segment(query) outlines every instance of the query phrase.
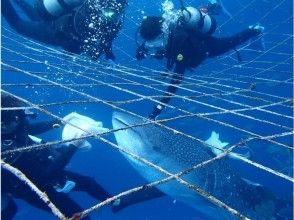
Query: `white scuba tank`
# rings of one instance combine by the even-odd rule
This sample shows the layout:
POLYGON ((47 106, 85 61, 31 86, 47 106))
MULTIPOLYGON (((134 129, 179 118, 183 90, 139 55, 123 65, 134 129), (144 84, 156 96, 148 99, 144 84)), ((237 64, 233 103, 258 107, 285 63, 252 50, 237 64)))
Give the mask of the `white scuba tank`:
POLYGON ((187 28, 206 34, 211 34, 215 31, 216 27, 216 21, 209 15, 195 8, 191 7, 186 7, 186 9, 182 11, 182 15, 183 21, 185 24, 187 28))
POLYGON ((48 20, 53 20, 67 13, 73 9, 81 5, 82 5, 85 0, 38 0, 36 6, 39 14, 43 19, 48 20))

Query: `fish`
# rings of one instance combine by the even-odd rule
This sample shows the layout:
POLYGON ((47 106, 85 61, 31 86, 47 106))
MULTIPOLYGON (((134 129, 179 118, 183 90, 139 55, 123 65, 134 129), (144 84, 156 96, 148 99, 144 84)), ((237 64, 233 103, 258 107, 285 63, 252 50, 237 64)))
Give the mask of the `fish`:
MULTIPOLYGON (((189 138, 162 126, 152 123, 142 126, 137 126, 147 121, 139 117, 120 112, 114 112, 112 118, 113 129, 115 129, 114 135, 117 143, 123 149, 149 161, 173 174, 182 171, 195 165, 210 159, 215 156, 210 147, 206 146, 202 143, 194 141, 189 138)), ((249 218, 269 219, 274 215, 276 206, 271 205, 275 202, 267 203, 263 203, 267 200, 275 200, 260 184, 248 184, 248 181, 244 181, 231 166, 227 162, 225 157, 195 170, 187 175, 180 177, 184 180, 202 189, 249 218), (268 207, 264 207, 262 204, 272 204, 268 207)), ((175 180, 157 186, 159 190, 178 201, 183 202, 201 212, 211 218, 226 219, 234 219, 236 218, 225 210, 214 205, 209 201, 175 180)), ((153 168, 149 167, 142 162, 124 153, 123 154, 138 173, 142 176, 149 182, 157 181, 167 176, 161 173, 153 168)))

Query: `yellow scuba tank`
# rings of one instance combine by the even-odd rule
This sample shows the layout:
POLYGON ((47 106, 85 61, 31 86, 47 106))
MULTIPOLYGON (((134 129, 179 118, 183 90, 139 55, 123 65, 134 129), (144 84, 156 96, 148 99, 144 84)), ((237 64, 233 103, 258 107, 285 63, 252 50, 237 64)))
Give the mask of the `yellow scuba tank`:
POLYGON ((36 7, 40 16, 45 20, 54 20, 65 14, 70 12, 71 11, 75 8, 81 5, 86 1, 84 0, 37 0, 36 5, 36 7))
POLYGON ((204 34, 211 34, 215 31, 216 27, 216 21, 209 15, 195 8, 191 7, 187 7, 183 10, 182 11, 182 20, 185 26, 190 30, 200 32, 204 34))

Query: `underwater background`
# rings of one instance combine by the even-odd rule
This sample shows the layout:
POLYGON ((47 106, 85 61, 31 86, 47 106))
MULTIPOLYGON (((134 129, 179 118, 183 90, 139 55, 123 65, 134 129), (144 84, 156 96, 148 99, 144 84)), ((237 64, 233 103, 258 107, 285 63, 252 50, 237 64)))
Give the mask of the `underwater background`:
MULTIPOLYGON (((159 73, 165 68, 165 62, 152 59, 146 59, 140 62, 135 59, 136 43, 134 37, 144 15, 162 15, 161 0, 129 0, 123 27, 114 43, 114 52, 117 64, 113 67, 103 61, 96 63, 87 59, 74 59, 52 50, 39 43, 25 42, 24 38, 14 33, 2 17, 2 62, 43 77, 47 79, 101 99, 114 102, 123 101, 116 106, 146 117, 152 110, 154 103, 145 99, 129 103, 122 102, 136 98, 134 94, 124 92, 108 86, 102 83, 120 83, 119 87, 142 95, 162 95, 162 93, 131 83, 124 83, 123 78, 143 84, 149 84, 148 79, 124 74, 129 72, 135 74, 140 74, 156 80, 162 80, 159 73), (80 77, 72 72, 80 74, 89 78, 80 77), (84 84, 94 84, 87 86, 78 86, 84 84)), ((240 50, 242 62, 238 62, 234 51, 215 59, 207 60, 200 66, 194 70, 185 74, 186 80, 205 85, 197 88, 198 94, 192 94, 186 90, 179 89, 176 95, 187 96, 218 93, 214 91, 230 92, 237 87, 244 90, 243 94, 251 96, 250 88, 259 93, 260 97, 274 104, 282 100, 293 100, 293 75, 292 71, 293 57, 293 1, 261 0, 256 1, 240 0, 223 0, 223 4, 232 15, 232 19, 222 15, 215 17, 219 26, 215 36, 227 36, 237 32, 253 24, 259 23, 265 27, 264 43, 265 51, 259 51, 246 47, 240 50)), ((106 128, 112 128, 111 119, 114 109, 102 103, 68 103, 69 101, 86 100, 82 95, 64 91, 61 87, 44 85, 41 80, 2 67, 1 77, 3 89, 39 105, 51 103, 67 103, 63 105, 44 106, 47 110, 61 117, 74 111, 102 122, 106 128)), ((92 149, 88 151, 80 151, 76 153, 69 164, 68 169, 94 178, 100 184, 113 195, 134 187, 147 183, 133 168, 119 152, 99 140, 91 139, 92 149)), ((201 219, 207 219, 201 213, 185 204, 166 196, 129 207, 117 213, 113 213, 108 205, 90 214, 91 219, 201 219)), ((275 124, 293 128, 293 120, 256 109, 243 112, 247 117, 230 114, 222 114, 209 116, 214 120, 245 129, 261 136, 266 136, 284 132, 284 127, 265 124, 260 121, 251 120, 250 117, 271 121, 275 124)), ((172 121, 169 126, 206 141, 213 130, 219 133, 221 140, 233 144, 251 136, 241 131, 201 118, 188 118, 172 121)), ((254 161, 293 178, 293 150, 282 148, 266 141, 256 140, 246 146, 254 154, 254 161)), ((279 196, 292 197, 293 193, 293 184, 289 181, 282 179, 244 163, 235 162, 234 166, 240 173, 262 185, 267 184, 271 185, 279 196)), ((254 106, 262 105, 260 99, 250 99, 232 94, 225 97, 217 94, 214 96, 198 96, 197 101, 228 109, 236 109, 238 103, 254 106)), ((30 206, 20 200, 16 200, 19 208, 15 220, 29 219, 33 220, 44 219, 55 219, 53 215, 30 206)), ((172 105, 193 113, 204 112, 212 112, 211 107, 175 98, 171 100, 172 105)), ((85 209, 98 202, 84 193, 70 192, 72 197, 85 209)), ((265 109, 276 112, 282 115, 292 117, 293 105, 282 104, 286 106, 275 105, 265 109)), ((61 140, 61 129, 56 129, 40 136, 46 141, 61 140)), ((178 110, 166 108, 160 118, 174 117, 183 113, 178 110)), ((278 138, 277 141, 293 148, 292 135, 278 138)), ((205 5, 206 1, 186 1, 185 5, 194 6, 205 5)), ((50 119, 48 115, 39 112, 36 121, 50 119)), ((106 134, 105 138, 115 143, 114 134, 106 134)), ((152 87, 165 90, 166 85, 157 84, 152 87)), ((175 8, 180 8, 179 2, 174 0, 175 8)), ((188 85, 184 87, 193 89, 195 85, 188 85)), ((285 216, 294 216, 289 213, 285 216)))

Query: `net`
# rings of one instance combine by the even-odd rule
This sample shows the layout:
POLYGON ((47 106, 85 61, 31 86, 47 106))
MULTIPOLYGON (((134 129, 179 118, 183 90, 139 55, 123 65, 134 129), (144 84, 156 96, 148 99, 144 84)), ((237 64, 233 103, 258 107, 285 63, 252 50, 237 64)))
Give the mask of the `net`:
MULTIPOLYGON (((146 4, 130 1, 128 7, 124 26, 114 46, 118 64, 112 64, 102 61, 94 62, 82 56, 77 56, 37 42, 17 34, 8 28, 2 25, 2 72, 2 92, 11 95, 27 104, 30 109, 39 112, 41 118, 56 118, 64 122, 62 117, 72 110, 111 118, 112 112, 117 111, 139 118, 142 122, 123 128, 125 130, 154 126, 169 134, 175 134, 174 142, 179 137, 205 147, 213 147, 220 151, 218 155, 195 164, 190 164, 183 170, 160 166, 153 161, 143 157, 120 146, 112 136, 121 129, 112 129, 98 135, 89 131, 83 139, 95 138, 105 145, 118 150, 162 174, 160 178, 147 184, 129 189, 83 211, 78 217, 82 217, 120 198, 150 187, 163 185, 173 181, 206 199, 212 204, 241 219, 249 217, 233 205, 227 203, 224 198, 190 181, 186 177, 190 174, 217 167, 226 159, 233 156, 239 165, 255 172, 259 175, 284 185, 287 192, 291 192, 293 181, 293 113, 293 77, 292 73, 293 57, 293 25, 292 2, 286 1, 234 1, 227 9, 234 12, 229 17, 221 16, 218 20, 217 36, 229 35, 234 30, 240 30, 251 24, 259 23, 265 26, 264 41, 266 47, 263 51, 246 44, 239 49, 243 62, 239 62, 234 51, 214 59, 207 60, 191 73, 186 73, 183 82, 178 86, 178 91, 169 104, 159 102, 173 74, 163 70, 164 63, 153 60, 146 60, 139 63, 133 57, 136 46, 134 37, 142 16, 154 12, 154 8, 161 8, 161 2, 155 1, 146 4), (207 139, 211 131, 216 131, 229 140, 229 146, 225 149, 207 144, 207 139), (158 119, 153 121, 146 118, 156 104, 164 105, 165 109, 158 119), (242 149, 250 153, 250 157, 243 156, 242 149)), ((3 156, 20 152, 53 147, 69 141, 54 140, 46 143, 23 147, 12 150, 2 151, 3 156)), ((53 213, 60 218, 66 217, 49 201, 53 213)), ((205 2, 189 1, 184 4, 199 6, 205 2)), ((283 190, 276 189, 277 198, 283 197, 283 190)), ((9 165, 2 161, 2 168, 13 170, 9 165)), ((33 186, 40 198, 44 198, 37 189, 33 186)), ((33 185, 31 181, 23 179, 26 184, 33 185)), ((16 110, 16 106, 3 110, 16 110)), ((14 171, 15 175, 19 175, 18 171, 14 171)), ((235 186, 230 190, 236 190, 235 186)))

